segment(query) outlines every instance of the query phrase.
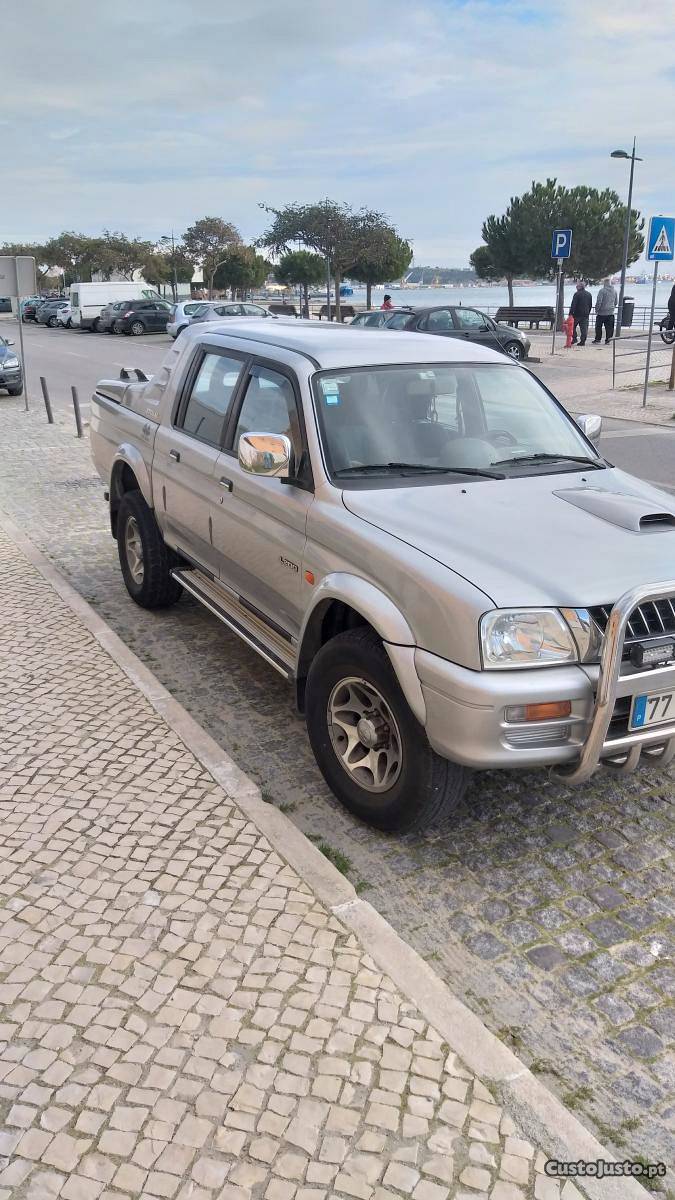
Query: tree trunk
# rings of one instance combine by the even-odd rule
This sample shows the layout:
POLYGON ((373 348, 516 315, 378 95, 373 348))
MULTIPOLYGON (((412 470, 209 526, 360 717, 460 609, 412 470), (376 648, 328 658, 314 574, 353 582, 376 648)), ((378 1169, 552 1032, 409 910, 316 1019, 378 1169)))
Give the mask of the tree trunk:
POLYGON ((513 308, 514 304, 513 276, 507 274, 507 286, 508 290, 509 306, 513 308))
POLYGON ((211 271, 209 275, 208 293, 208 299, 211 300, 213 299, 213 284, 215 271, 211 271))
POLYGON ((341 322, 340 288, 341 276, 340 271, 335 271, 334 274, 335 298, 335 317, 336 321, 341 322))
POLYGON ((372 291, 372 283, 369 281, 367 281, 366 286, 366 308, 369 309, 371 308, 372 291))
POLYGON ((309 301, 308 284, 306 281, 303 285, 303 291, 304 295, 303 300, 303 310, 302 314, 305 318, 309 319, 309 301))

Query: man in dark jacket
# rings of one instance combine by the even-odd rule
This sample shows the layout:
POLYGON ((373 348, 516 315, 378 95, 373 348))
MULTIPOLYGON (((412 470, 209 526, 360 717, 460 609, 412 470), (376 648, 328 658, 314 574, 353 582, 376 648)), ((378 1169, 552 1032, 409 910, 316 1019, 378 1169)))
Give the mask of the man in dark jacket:
POLYGON ((574 318, 573 344, 577 343, 577 330, 579 334, 579 347, 585 346, 588 332, 589 318, 593 302, 591 294, 587 291, 583 281, 576 284, 576 290, 570 306, 569 315, 574 318))

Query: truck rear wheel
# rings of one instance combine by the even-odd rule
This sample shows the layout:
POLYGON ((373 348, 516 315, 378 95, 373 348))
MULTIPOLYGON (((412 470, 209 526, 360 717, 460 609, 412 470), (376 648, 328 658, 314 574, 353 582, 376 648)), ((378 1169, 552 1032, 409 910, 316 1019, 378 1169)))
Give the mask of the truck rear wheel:
POLYGON ((180 598, 182 587, 169 573, 175 565, 175 555, 165 544, 153 513, 137 489, 124 494, 120 503, 117 518, 117 539, 119 559, 126 588, 133 600, 142 607, 150 609, 170 606, 180 598))
POLYGON ((440 757, 430 748, 423 729, 409 708, 383 644, 371 628, 364 627, 337 635, 322 647, 311 665, 306 686, 306 719, 311 746, 323 776, 336 797, 357 817, 380 829, 391 831, 426 827, 457 807, 466 789, 467 775, 465 768, 440 757))

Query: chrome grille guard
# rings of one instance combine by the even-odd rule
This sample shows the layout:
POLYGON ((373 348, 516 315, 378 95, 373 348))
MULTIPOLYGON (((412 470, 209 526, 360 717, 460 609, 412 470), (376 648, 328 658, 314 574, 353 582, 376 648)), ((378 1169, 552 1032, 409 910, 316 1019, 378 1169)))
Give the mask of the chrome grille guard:
MULTIPOLYGON (((624 757, 623 769, 631 769, 636 766, 644 746, 663 746, 662 761, 668 761, 675 751, 675 721, 641 730, 632 731, 622 737, 605 741, 617 698, 617 684, 621 674, 623 649, 628 622, 636 607, 647 602, 666 600, 675 594, 675 580, 655 584, 639 586, 624 593, 614 605, 609 615, 605 631, 594 707, 589 731, 577 764, 570 769, 558 768, 556 773, 568 783, 582 783, 589 779, 603 759, 624 757)), ((647 671, 630 676, 636 680, 647 680, 651 673, 647 671)))

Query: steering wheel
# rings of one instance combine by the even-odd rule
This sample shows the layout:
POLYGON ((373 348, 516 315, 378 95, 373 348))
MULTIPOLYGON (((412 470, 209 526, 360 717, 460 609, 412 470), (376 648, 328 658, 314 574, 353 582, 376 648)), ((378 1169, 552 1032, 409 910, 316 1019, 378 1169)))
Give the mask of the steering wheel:
POLYGON ((492 430, 484 436, 487 441, 496 446, 501 444, 512 445, 518 445, 518 439, 507 430, 492 430))

